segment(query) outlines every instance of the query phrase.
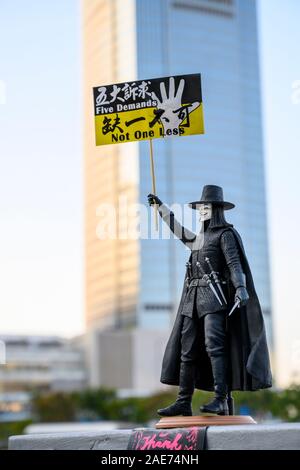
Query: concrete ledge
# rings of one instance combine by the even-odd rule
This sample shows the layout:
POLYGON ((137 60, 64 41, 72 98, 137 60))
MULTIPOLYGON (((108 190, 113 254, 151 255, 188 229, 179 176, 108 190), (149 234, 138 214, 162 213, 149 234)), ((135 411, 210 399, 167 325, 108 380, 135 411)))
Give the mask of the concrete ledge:
MULTIPOLYGON (((207 434, 207 448, 210 450, 300 450, 300 423, 287 423, 285 424, 262 425, 222 426, 209 427, 207 434)), ((9 439, 9 449, 14 450, 125 450, 132 430, 116 430, 106 432, 102 431, 96 432, 37 434, 14 436, 9 439)))

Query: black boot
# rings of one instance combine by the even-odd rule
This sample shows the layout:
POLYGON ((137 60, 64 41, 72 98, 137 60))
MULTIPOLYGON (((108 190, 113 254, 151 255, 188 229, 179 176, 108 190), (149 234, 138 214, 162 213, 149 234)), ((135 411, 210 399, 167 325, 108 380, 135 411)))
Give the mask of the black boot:
POLYGON ((228 415, 229 413, 227 398, 227 393, 228 389, 227 384, 227 359, 225 355, 215 357, 211 357, 211 362, 214 380, 215 397, 212 401, 207 404, 200 407, 200 411, 204 413, 210 413, 220 415, 228 415))
POLYGON ((175 402, 171 405, 165 408, 157 410, 157 413, 161 416, 175 416, 179 415, 188 416, 192 416, 192 409, 191 405, 194 388, 194 364, 183 362, 181 362, 180 368, 179 387, 179 391, 178 396, 175 402))
POLYGON ((229 412, 227 398, 226 393, 224 397, 224 393, 219 393, 215 388, 215 397, 212 401, 207 404, 200 407, 200 411, 203 413, 208 413, 220 415, 229 415, 229 412))

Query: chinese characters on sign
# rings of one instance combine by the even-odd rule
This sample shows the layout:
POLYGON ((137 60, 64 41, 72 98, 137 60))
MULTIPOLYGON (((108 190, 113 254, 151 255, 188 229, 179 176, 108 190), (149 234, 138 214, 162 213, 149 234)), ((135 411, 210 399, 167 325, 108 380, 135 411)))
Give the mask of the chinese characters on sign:
POLYGON ((101 86, 93 89, 94 97, 95 130, 96 134, 96 145, 102 145, 173 136, 181 136, 204 133, 203 111, 200 74, 186 75, 160 78, 101 86))

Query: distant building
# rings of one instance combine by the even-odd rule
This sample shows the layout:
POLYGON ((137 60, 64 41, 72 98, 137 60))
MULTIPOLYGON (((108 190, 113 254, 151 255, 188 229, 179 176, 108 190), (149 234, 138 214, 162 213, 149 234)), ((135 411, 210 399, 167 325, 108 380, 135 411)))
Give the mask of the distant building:
POLYGON ((202 76, 205 127, 206 135, 153 141, 158 194, 166 204, 185 203, 199 197, 204 184, 216 184, 223 187, 226 199, 235 202, 236 208, 227 217, 241 233, 264 314, 270 347, 272 342, 272 327, 264 163, 262 133, 256 4, 254 0, 83 0, 84 107, 85 219, 86 298, 86 319, 89 350, 88 357, 93 385, 111 385, 139 390, 142 384, 149 389, 159 387, 159 371, 165 339, 178 302, 182 286, 187 252, 178 240, 120 239, 108 238, 100 240, 97 232, 101 202, 114 204, 117 216, 122 215, 119 198, 126 198, 128 203, 146 203, 146 196, 151 190, 148 142, 95 147, 92 93, 93 87, 112 83, 201 72, 202 76))
POLYGON ((69 340, 56 337, 15 335, 0 336, 0 341, 5 345, 6 353, 6 364, 0 365, 0 420, 15 419, 22 419, 30 414, 28 402, 33 391, 71 391, 83 389, 87 384, 87 377, 84 352, 79 339, 69 340))

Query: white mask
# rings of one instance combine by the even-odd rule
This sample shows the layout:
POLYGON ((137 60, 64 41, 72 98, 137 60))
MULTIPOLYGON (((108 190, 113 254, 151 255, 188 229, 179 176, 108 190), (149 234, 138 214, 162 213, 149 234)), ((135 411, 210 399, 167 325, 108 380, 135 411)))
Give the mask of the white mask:
POLYGON ((199 221, 202 222, 211 219, 212 215, 212 203, 205 203, 199 205, 199 221))

